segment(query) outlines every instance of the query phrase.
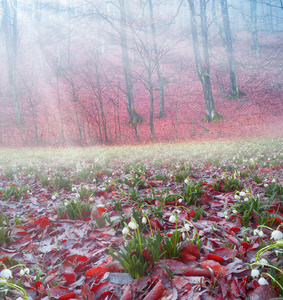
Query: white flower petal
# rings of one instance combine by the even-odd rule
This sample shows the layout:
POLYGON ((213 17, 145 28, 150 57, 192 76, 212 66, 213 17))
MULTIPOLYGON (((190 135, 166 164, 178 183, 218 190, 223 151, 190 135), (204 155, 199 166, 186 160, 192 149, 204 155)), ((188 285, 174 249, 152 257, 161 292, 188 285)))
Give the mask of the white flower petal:
POLYGON ((7 279, 12 278, 12 272, 8 269, 3 269, 0 273, 0 278, 2 278, 7 279))
POLYGON ((268 285, 268 283, 265 278, 261 277, 258 281, 259 284, 262 285, 268 285))
POLYGON ((277 230, 276 230, 272 232, 271 237, 272 238, 276 240, 278 240, 283 239, 283 233, 281 231, 277 230))
POLYGON ((175 215, 171 215, 169 219, 169 222, 176 223, 177 220, 175 215))
POLYGON ((259 270, 253 269, 251 272, 251 276, 254 277, 260 276, 258 275, 260 274, 259 270))

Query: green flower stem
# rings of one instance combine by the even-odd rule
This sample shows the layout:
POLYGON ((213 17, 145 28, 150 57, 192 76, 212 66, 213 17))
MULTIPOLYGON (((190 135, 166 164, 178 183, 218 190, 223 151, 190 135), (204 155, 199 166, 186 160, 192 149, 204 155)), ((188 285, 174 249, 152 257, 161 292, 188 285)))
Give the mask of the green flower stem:
POLYGON ((272 280, 276 282, 282 291, 283 293, 283 288, 281 284, 271 275, 267 273, 261 273, 264 275, 268 275, 272 280))
MULTIPOLYGON (((268 264, 265 264, 263 265, 274 269, 278 271, 283 274, 283 271, 272 265, 268 264)), ((262 264, 255 262, 250 265, 252 266, 254 265, 263 266, 262 264)))
POLYGON ((22 296, 23 296, 25 300, 28 300, 28 295, 26 291, 21 287, 15 284, 7 282, 0 282, 0 285, 9 287, 10 288, 18 290, 21 294, 22 292, 22 296))

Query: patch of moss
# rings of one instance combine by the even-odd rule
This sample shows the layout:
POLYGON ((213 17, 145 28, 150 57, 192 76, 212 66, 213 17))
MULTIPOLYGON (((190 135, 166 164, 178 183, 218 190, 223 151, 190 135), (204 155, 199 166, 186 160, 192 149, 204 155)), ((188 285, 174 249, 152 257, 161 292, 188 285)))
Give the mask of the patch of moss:
POLYGON ((238 92, 234 93, 231 91, 228 93, 226 97, 230 99, 241 99, 242 96, 247 95, 239 89, 238 92))
POLYGON ((216 113, 213 119, 212 119, 206 114, 202 120, 200 120, 208 123, 209 122, 218 122, 225 117, 223 116, 225 115, 219 114, 217 111, 216 113))

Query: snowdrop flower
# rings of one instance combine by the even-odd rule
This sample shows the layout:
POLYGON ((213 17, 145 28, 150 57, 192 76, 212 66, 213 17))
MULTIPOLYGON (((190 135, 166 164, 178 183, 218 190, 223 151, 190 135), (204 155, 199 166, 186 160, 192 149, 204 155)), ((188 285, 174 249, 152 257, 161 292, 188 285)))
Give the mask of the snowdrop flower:
POLYGON ((277 182, 275 178, 274 180, 273 178, 272 183, 276 183, 277 182))
POLYGON ((184 226, 187 231, 191 230, 190 229, 190 224, 186 223, 184 226))
POLYGON ((142 223, 145 224, 147 223, 147 218, 145 217, 142 218, 142 223))
POLYGON ((235 195, 234 199, 235 197, 235 200, 240 200, 240 196, 239 195, 235 195))
POLYGON ((232 213, 233 211, 233 214, 237 214, 238 213, 236 209, 233 209, 232 213))
POLYGON ((183 240, 185 240, 186 236, 186 235, 183 231, 182 236, 183 240))
POLYGON ((283 239, 283 233, 281 231, 277 230, 276 230, 272 232, 271 237, 272 238, 276 240, 278 240, 283 239))
POLYGON ((260 274, 259 270, 253 269, 251 272, 251 276, 254 277, 260 276, 258 275, 260 274))
POLYGON ((130 233, 128 228, 126 227, 124 227, 122 231, 123 235, 126 235, 130 233))
POLYGON ((265 183, 264 186, 266 189, 268 186, 268 184, 265 183))
POLYGON ((180 203, 184 200, 181 198, 177 201, 180 203))
POLYGON ((259 237, 263 237, 264 234, 262 230, 255 229, 254 232, 255 237, 257 234, 259 237))
POLYGON ((57 196, 55 195, 53 195, 52 198, 52 200, 56 200, 57 196))
POLYGON ((249 198, 245 197, 247 198, 244 198, 244 201, 247 202, 249 201, 249 198))
POLYGON ((169 219, 169 222, 176 223, 177 220, 175 215, 171 215, 169 219))
POLYGON ((130 229, 131 228, 133 230, 137 229, 137 227, 138 227, 136 222, 133 218, 129 223, 128 225, 130 229))
POLYGON ((189 180, 187 179, 185 179, 184 182, 185 184, 189 184, 189 180))
POLYGON ((242 190, 239 194, 239 196, 245 197, 246 195, 247 194, 243 191, 242 190))
POLYGON ((261 277, 258 281, 259 284, 262 285, 268 285, 268 283, 265 278, 261 277))
POLYGON ((257 263, 262 266, 264 266, 268 264, 268 261, 266 259, 262 258, 263 259, 260 259, 257 263))
POLYGON ((20 276, 22 276, 26 274, 29 274, 29 270, 30 272, 29 268, 24 268, 26 269, 21 269, 19 273, 20 276))
POLYGON ((2 278, 7 279, 12 278, 12 272, 8 269, 3 269, 0 273, 0 278, 2 278))

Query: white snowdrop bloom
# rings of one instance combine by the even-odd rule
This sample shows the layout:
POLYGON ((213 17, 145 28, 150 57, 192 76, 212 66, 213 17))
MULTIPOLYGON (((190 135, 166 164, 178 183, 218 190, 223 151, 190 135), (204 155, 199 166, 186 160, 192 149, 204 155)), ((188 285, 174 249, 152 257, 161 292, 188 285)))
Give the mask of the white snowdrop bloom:
POLYGON ((262 266, 264 266, 268 264, 268 261, 266 259, 262 258, 261 258, 257 263, 262 266))
POLYGON ((142 218, 142 223, 145 224, 147 223, 147 218, 145 217, 142 218))
POLYGON ((234 199, 235 197, 235 200, 240 200, 240 196, 239 195, 235 195, 234 199))
POLYGON ((283 239, 283 233, 281 231, 277 230, 276 230, 272 232, 271 237, 272 238, 276 240, 278 240, 283 239))
POLYGON ((265 182, 264 187, 267 188, 268 186, 267 182, 266 184, 265 182))
POLYGON ((19 273, 20 276, 22 276, 26 274, 29 274, 29 268, 24 268, 26 269, 21 269, 19 273))
POLYGON ((265 278, 261 277, 258 281, 259 284, 262 285, 268 285, 268 283, 265 278))
POLYGON ((236 209, 233 209, 232 213, 233 211, 233 214, 237 214, 238 213, 236 209))
POLYGON ((184 182, 185 184, 189 184, 189 180, 187 179, 185 179, 184 182))
POLYGON ((254 277, 260 276, 258 275, 260 274, 259 270, 253 269, 251 272, 251 276, 254 277))
POLYGON ((184 200, 181 198, 177 201, 180 203, 184 200))
POLYGON ((72 192, 78 191, 77 190, 77 188, 76 187, 72 187, 72 192))
POLYGON ((189 231, 191 229, 190 224, 186 223, 184 226, 187 231, 189 231))
POLYGON ((244 198, 244 201, 247 202, 249 201, 249 198, 245 197, 247 198, 244 198))
POLYGON ((12 278, 12 272, 8 269, 3 269, 0 273, 0 278, 2 278, 7 279, 12 278))
POLYGON ((225 218, 227 221, 229 218, 229 216, 226 215, 225 218))
POLYGON ((68 206, 68 201, 65 201, 64 204, 64 206, 68 206))
POLYGON ((52 198, 52 200, 56 200, 57 196, 56 198, 56 195, 54 195, 50 198, 52 198))
POLYGON ((178 209, 177 209, 174 211, 178 214, 180 214, 182 212, 178 209))
POLYGON ((247 194, 243 191, 242 190, 239 194, 239 196, 245 197, 246 195, 247 194))
POLYGON ((169 219, 169 222, 176 223, 177 220, 175 215, 171 215, 169 219))
POLYGON ((274 180, 273 178, 272 183, 276 183, 277 182, 275 178, 274 180))
POLYGON ((182 236, 183 240, 185 240, 186 236, 186 235, 183 231, 182 236))
POLYGON ((50 181, 51 179, 52 178, 48 177, 47 180, 50 181))
POLYGON ((260 237, 263 237, 264 234, 262 230, 256 229, 255 228, 254 233, 255 237, 256 235, 260 237))
POLYGON ((137 229, 137 225, 135 221, 130 221, 128 225, 130 229, 131 228, 133 230, 137 229))
POLYGON ((122 231, 123 235, 126 235, 130 233, 128 228, 126 227, 124 227, 122 231))

